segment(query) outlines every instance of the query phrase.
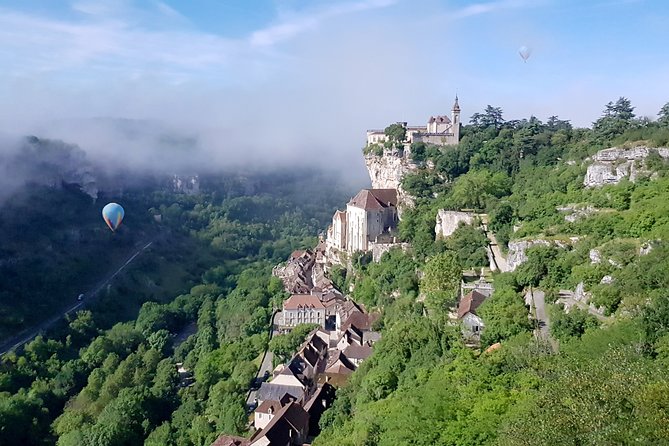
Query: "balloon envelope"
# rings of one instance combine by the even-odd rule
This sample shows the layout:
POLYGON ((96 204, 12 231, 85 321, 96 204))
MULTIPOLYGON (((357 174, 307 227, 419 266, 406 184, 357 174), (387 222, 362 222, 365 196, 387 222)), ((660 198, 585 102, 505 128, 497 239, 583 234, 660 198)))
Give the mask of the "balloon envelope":
POLYGON ((526 46, 523 46, 519 48, 519 54, 524 61, 527 61, 531 54, 531 49, 526 46))
POLYGON ((113 232, 120 226, 124 216, 124 210, 119 204, 115 203, 109 203, 103 208, 102 213, 103 218, 106 223, 113 232))

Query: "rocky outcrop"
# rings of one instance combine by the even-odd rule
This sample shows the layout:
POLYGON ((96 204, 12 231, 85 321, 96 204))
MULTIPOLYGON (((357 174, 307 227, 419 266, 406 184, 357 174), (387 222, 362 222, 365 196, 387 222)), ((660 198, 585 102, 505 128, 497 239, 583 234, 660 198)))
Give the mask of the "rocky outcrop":
POLYGON ((569 239, 563 240, 557 240, 535 239, 510 241, 508 245, 508 254, 506 260, 509 271, 513 271, 528 259, 526 253, 529 248, 536 246, 554 246, 560 248, 566 248, 579 240, 579 237, 570 237, 569 239))
POLYGON ((583 183, 585 187, 594 187, 609 184, 618 184, 622 179, 627 178, 631 181, 635 181, 640 175, 644 175, 653 173, 646 169, 644 161, 652 151, 656 151, 662 158, 669 159, 669 148, 661 148, 655 149, 642 146, 638 146, 630 149, 620 148, 612 148, 601 150, 595 154, 592 158, 593 163, 589 166, 583 183))
POLYGON ((595 249, 591 249, 589 252, 589 257, 591 261, 591 264, 597 264, 601 263, 602 259, 601 258, 601 253, 599 250, 595 249))
POLYGON ((436 217, 435 233, 437 238, 446 238, 453 234, 460 224, 471 225, 476 223, 476 215, 468 212, 450 211, 440 209, 436 217))
POLYGON ((507 263, 510 271, 514 271, 519 266, 527 260, 526 252, 530 247, 537 246, 550 246, 551 242, 541 239, 537 240, 528 240, 510 241, 508 245, 507 263))
POLYGON ((400 205, 413 205, 413 199, 401 188, 401 181, 406 174, 417 170, 419 166, 411 161, 409 153, 407 150, 401 152, 395 149, 385 149, 382 156, 371 154, 365 155, 365 163, 374 189, 397 189, 398 191, 400 205))
POLYGON ((570 222, 574 222, 580 219, 585 218, 597 212, 598 210, 592 206, 588 205, 587 206, 579 205, 566 205, 568 206, 557 207, 557 210, 566 214, 564 220, 570 222))

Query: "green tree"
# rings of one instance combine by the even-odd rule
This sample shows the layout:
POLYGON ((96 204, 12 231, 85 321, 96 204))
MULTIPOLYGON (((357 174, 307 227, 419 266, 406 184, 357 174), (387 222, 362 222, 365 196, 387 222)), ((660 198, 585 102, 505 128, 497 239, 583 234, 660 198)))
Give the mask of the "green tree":
POLYGON ((459 263, 455 253, 450 251, 441 253, 429 258, 424 267, 424 274, 420 284, 420 291, 425 294, 428 308, 437 315, 443 315, 451 307, 455 304, 462 276, 462 268, 459 263))
POLYGON ((557 338, 564 341, 574 337, 580 337, 589 329, 598 328, 599 322, 596 317, 583 310, 573 307, 567 314, 560 306, 551 306, 551 334, 557 338))
POLYGON ((658 118, 657 122, 663 127, 669 127, 669 102, 667 102, 661 109, 658 114, 658 118))
POLYGON ((406 138, 406 128, 403 124, 399 123, 395 123, 390 125, 384 129, 384 132, 391 142, 398 143, 403 142, 406 138))
POLYGON ((620 97, 615 103, 609 102, 606 106, 602 116, 593 125, 593 130, 600 136, 606 139, 610 139, 616 136, 621 135, 632 125, 633 119, 635 117, 634 110, 628 98, 620 97))

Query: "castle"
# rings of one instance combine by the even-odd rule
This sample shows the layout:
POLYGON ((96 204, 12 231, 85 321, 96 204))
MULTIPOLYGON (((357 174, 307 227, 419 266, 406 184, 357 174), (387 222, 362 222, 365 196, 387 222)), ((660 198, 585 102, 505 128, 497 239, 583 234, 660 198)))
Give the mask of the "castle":
MULTIPOLYGON (((451 119, 446 115, 430 117, 426 126, 408 126, 406 122, 399 122, 406 130, 405 142, 409 143, 418 142, 422 142, 430 144, 445 145, 457 144, 459 142, 460 124, 460 109, 456 95, 452 111, 451 119)), ((367 130, 367 145, 385 143, 389 139, 383 130, 367 130)))
MULTIPOLYGON (((402 194, 400 182, 405 173, 416 167, 408 158, 407 151, 400 155, 366 156, 366 162, 373 188, 362 190, 348 202, 345 211, 337 210, 327 231, 325 250, 327 258, 338 264, 341 260, 339 253, 353 254, 358 251, 371 251, 375 260, 380 257, 382 253, 395 246, 404 246, 397 243, 395 235, 399 218, 398 205, 407 206, 407 197, 402 194)), ((426 126, 409 126, 404 122, 400 123, 406 129, 405 144, 416 142, 440 145, 458 144, 460 134, 460 107, 456 95, 451 116, 432 116, 426 126)), ((382 144, 389 139, 383 130, 368 130, 367 135, 367 144, 382 144)))

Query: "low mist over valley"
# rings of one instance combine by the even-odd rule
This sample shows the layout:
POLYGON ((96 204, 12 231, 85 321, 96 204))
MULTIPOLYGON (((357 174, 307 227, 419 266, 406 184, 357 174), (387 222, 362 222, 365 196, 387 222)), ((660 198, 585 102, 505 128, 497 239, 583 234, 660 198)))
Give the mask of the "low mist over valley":
POLYGON ((658 0, 198 0, 5 0, 0 11, 0 446, 527 446, 669 445, 669 58, 669 3, 658 0))

